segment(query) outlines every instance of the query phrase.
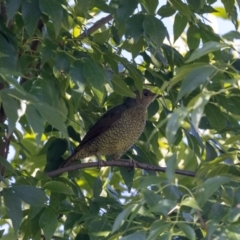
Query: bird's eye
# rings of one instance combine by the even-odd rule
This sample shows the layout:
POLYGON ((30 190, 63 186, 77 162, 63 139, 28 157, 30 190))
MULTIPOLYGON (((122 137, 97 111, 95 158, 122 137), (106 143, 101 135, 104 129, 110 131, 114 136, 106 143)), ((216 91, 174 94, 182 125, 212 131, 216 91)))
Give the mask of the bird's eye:
POLYGON ((144 92, 144 96, 148 96, 148 92, 144 92))

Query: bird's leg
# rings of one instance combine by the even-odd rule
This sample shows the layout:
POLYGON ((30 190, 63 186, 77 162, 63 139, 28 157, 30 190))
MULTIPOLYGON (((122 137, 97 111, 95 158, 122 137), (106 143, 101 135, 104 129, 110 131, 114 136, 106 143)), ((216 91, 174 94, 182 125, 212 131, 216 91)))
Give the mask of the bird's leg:
MULTIPOLYGON (((129 162, 129 171, 131 167, 132 168, 133 165, 133 168, 137 168, 139 166, 137 161, 133 160, 134 159, 130 159, 129 162)), ((112 159, 115 160, 119 160, 120 158, 123 154, 121 152, 120 154, 116 154, 112 155, 112 159)))
POLYGON ((100 171, 101 167, 105 166, 104 162, 98 154, 96 154, 96 155, 98 162, 98 168, 100 171))
POLYGON ((129 168, 131 165, 131 168, 133 164, 133 168, 137 168, 139 165, 137 161, 132 159, 129 160, 129 166, 130 164, 129 168))

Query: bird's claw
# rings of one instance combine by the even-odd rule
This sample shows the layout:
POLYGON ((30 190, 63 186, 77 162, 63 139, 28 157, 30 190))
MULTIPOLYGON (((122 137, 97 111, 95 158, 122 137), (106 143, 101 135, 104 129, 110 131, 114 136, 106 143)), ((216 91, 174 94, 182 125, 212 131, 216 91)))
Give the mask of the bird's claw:
POLYGON ((99 159, 98 162, 98 169, 100 172, 101 167, 105 166, 104 162, 102 161, 104 160, 99 159))
POLYGON ((130 168, 134 168, 134 169, 138 167, 139 166, 137 161, 136 161, 132 159, 129 160, 129 171, 130 169, 130 168))

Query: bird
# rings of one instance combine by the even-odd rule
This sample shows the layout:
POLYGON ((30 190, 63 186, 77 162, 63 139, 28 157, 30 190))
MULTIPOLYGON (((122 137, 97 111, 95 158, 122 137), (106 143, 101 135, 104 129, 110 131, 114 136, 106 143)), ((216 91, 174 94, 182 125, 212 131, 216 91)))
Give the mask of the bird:
POLYGON ((115 160, 119 159, 127 150, 131 148, 133 144, 137 141, 144 129, 146 122, 146 115, 147 109, 150 104, 158 95, 154 93, 147 89, 143 89, 142 93, 135 91, 135 98, 128 97, 122 104, 115 107, 109 110, 91 127, 82 140, 71 155, 65 160, 61 164, 59 168, 67 167, 69 165, 74 161, 78 159, 82 159, 91 156, 96 156, 100 162, 100 155, 110 155, 114 161, 115 160))

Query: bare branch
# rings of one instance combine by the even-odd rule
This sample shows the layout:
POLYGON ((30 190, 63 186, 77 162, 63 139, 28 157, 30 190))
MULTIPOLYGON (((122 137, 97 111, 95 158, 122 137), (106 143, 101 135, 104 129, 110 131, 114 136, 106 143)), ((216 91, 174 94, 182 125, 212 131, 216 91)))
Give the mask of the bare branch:
MULTIPOLYGON (((121 160, 106 161, 102 161, 102 167, 112 166, 112 167, 116 166, 121 167, 135 168, 134 167, 147 170, 165 172, 167 168, 163 167, 155 166, 148 164, 142 163, 138 163, 131 161, 127 159, 119 159, 121 160)), ((99 162, 90 162, 88 163, 76 164, 68 166, 64 168, 62 168, 46 173, 47 176, 52 177, 59 175, 65 172, 71 171, 79 169, 88 168, 94 168, 99 167, 99 162)), ((174 171, 177 174, 186 176, 195 177, 196 173, 191 171, 181 170, 178 169, 174 171)))
POLYGON ((88 29, 83 32, 79 37, 81 39, 85 38, 87 37, 100 28, 105 24, 112 20, 113 18, 113 17, 111 14, 107 16, 94 23, 94 25, 88 29))

